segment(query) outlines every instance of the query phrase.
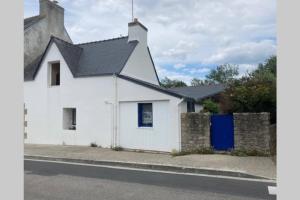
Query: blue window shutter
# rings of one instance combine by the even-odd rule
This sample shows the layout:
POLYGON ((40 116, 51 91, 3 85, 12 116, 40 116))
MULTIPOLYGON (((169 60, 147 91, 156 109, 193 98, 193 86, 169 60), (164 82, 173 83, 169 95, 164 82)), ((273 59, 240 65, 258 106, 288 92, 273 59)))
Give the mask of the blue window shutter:
POLYGON ((143 104, 140 104, 139 102, 138 107, 138 125, 139 127, 143 126, 142 122, 143 110, 143 104))
POLYGON ((152 117, 153 112, 152 103, 138 103, 138 127, 152 127, 153 125, 153 115, 152 117), (151 113, 151 123, 149 122, 145 122, 144 119, 145 121, 144 116, 146 113, 144 112, 148 112, 150 111, 151 113), (149 110, 149 106, 151 106, 151 110, 149 110))

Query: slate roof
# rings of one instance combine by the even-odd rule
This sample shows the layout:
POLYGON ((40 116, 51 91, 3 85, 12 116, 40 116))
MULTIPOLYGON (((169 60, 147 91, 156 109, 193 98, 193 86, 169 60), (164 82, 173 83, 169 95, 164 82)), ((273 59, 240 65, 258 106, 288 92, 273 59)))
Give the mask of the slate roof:
POLYGON ((87 43, 83 44, 79 44, 78 47, 82 48, 83 50, 79 63, 79 67, 77 71, 77 76, 93 76, 109 74, 119 74, 125 65, 128 59, 138 43, 138 41, 134 41, 128 42, 128 37, 122 37, 118 38, 96 42, 87 43))
POLYGON ((74 77, 93 76, 107 75, 114 74, 119 74, 125 65, 128 59, 138 43, 138 41, 132 41, 128 42, 128 37, 123 37, 100 41, 80 44, 75 45, 62 40, 53 36, 52 36, 50 40, 44 53, 40 56, 32 63, 24 68, 24 80, 29 81, 34 79, 37 73, 41 63, 49 47, 53 43, 55 43, 60 51, 71 71, 74 77))
POLYGON ((166 94, 180 98, 185 98, 185 99, 193 101, 193 99, 187 96, 177 93, 165 88, 148 82, 138 79, 123 75, 119 74, 117 76, 122 79, 138 84, 149 88, 152 89, 159 91, 166 94))
POLYGON ((205 98, 213 96, 225 90, 225 85, 221 84, 214 84, 214 85, 196 86, 191 86, 183 87, 171 88, 167 90, 174 92, 178 94, 192 98, 198 101, 205 98))
POLYGON ((24 19, 24 30, 25 30, 37 22, 44 18, 44 16, 38 15, 36 16, 35 16, 24 19))
POLYGON ((34 77, 37 72, 38 66, 41 61, 42 57, 42 55, 39 56, 30 64, 25 67, 24 72, 24 81, 34 80, 34 77))
POLYGON ((126 76, 120 74, 128 59, 138 43, 138 41, 134 41, 128 42, 128 37, 123 37, 100 41, 74 45, 58 38, 52 36, 43 54, 39 56, 30 64, 25 67, 24 72, 24 80, 27 81, 33 80, 39 69, 41 63, 52 43, 55 43, 64 58, 74 77, 109 75, 116 74, 118 77, 135 83, 179 98, 183 98, 188 101, 193 101, 200 100, 207 97, 212 96, 221 92, 225 89, 225 85, 213 85, 192 87, 194 86, 174 88, 167 89, 162 87, 145 81, 126 76))

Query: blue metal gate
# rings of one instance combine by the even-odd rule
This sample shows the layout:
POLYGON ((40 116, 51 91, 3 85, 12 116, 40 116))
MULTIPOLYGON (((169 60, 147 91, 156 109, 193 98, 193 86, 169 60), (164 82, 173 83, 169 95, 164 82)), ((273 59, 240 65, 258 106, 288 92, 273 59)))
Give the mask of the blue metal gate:
POLYGON ((216 114, 211 116, 211 143, 214 149, 217 150, 229 150, 234 148, 234 135, 233 116, 231 115, 224 115, 216 114))

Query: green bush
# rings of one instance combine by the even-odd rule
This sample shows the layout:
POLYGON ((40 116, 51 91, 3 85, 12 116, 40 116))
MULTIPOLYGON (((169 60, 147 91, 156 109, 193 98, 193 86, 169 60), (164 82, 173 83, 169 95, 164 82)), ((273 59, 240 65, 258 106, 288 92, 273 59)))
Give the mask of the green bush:
POLYGON ((219 105, 211 100, 212 99, 209 99, 205 100, 202 102, 203 108, 205 112, 215 113, 219 113, 219 105))

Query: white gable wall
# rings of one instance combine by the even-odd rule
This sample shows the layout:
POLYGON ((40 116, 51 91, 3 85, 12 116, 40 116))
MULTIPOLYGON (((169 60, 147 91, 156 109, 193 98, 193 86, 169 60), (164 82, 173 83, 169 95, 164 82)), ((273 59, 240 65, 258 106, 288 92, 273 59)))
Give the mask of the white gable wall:
POLYGON ((74 79, 69 69, 55 44, 53 44, 50 48, 44 60, 34 81, 29 81, 24 83, 24 91, 25 103, 28 110, 28 129, 27 127, 28 136, 25 142, 29 143, 46 144, 53 144, 88 145, 92 142, 94 142, 105 147, 110 147, 111 141, 111 106, 105 103, 104 99, 111 102, 114 96, 113 89, 113 78, 108 76, 100 77, 78 78, 74 79), (60 86, 48 87, 48 75, 47 73, 49 61, 57 61, 60 60, 60 86), (62 119, 64 107, 69 108, 76 108, 77 116, 77 121, 76 130, 63 130, 63 121, 62 119))
POLYGON ((138 44, 132 53, 121 73, 122 75, 126 75, 131 77, 149 82, 153 84, 159 85, 153 64, 149 53, 146 45, 142 43, 138 43, 138 44))

